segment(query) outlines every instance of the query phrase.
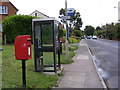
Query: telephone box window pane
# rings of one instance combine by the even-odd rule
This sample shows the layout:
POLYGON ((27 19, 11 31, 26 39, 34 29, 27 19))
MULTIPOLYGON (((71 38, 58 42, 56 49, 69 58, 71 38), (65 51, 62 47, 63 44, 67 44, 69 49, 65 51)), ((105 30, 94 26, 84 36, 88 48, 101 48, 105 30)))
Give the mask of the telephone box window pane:
POLYGON ((53 63, 53 55, 54 57, 53 52, 43 52, 43 61, 44 65, 53 65, 54 61, 53 63))
POLYGON ((40 26, 38 24, 35 28, 35 38, 38 42, 38 46, 41 47, 41 36, 40 38, 41 33, 40 26))
POLYGON ((55 23, 55 37, 56 47, 59 47, 59 43, 58 36, 58 25, 59 24, 55 23))
POLYGON ((43 46, 46 44, 52 45, 53 43, 53 36, 52 32, 53 34, 52 29, 52 25, 50 24, 43 24, 42 27, 42 42, 44 45, 43 46))

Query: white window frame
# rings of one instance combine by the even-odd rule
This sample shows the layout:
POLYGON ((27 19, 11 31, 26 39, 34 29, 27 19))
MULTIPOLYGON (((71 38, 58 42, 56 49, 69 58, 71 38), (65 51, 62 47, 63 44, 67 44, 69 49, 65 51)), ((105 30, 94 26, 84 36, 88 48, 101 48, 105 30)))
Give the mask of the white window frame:
POLYGON ((8 14, 8 7, 4 6, 0 6, 0 14, 8 14))

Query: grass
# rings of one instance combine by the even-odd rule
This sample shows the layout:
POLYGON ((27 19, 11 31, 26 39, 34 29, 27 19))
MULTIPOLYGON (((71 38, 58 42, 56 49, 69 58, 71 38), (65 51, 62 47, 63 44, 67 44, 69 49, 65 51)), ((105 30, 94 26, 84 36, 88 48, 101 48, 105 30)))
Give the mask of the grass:
POLYGON ((63 52, 61 56, 61 63, 64 64, 69 64, 74 62, 75 61, 71 58, 74 57, 76 53, 73 51, 79 48, 78 47, 77 45, 71 45, 69 48, 69 61, 66 61, 66 53, 64 52, 66 52, 64 48, 66 48, 64 46, 62 47, 63 49, 62 48, 63 52))
POLYGON ((78 46, 76 45, 71 45, 69 49, 71 51, 77 50, 78 48, 78 46))
MULTIPOLYGON (((21 71, 22 65, 21 66, 22 62, 20 60, 16 60, 15 58, 14 47, 13 45, 5 45, 7 46, 3 46, 3 50, 4 48, 2 55, 2 61, 3 59, 2 64, 2 87, 5 88, 17 88, 22 87, 22 80, 21 73, 22 75, 21 71)), ((34 61, 32 58, 31 60, 27 60, 26 62, 26 66, 27 80, 27 88, 50 88, 54 86, 57 86, 58 76, 60 75, 46 75, 42 73, 36 72, 34 72, 34 61)), ((78 48, 75 48, 76 46, 72 46, 71 52, 70 50, 69 53, 70 59, 69 61, 71 62, 66 62, 65 57, 65 50, 63 50, 63 54, 61 56, 61 63, 70 63, 74 62, 71 58, 76 54, 73 51, 73 50, 78 48), (74 47, 74 49, 73 48, 74 47)), ((46 53, 45 58, 46 59, 46 63, 51 63, 47 61, 51 61, 50 60, 51 53, 46 53)))
POLYGON ((0 49, 2 46, 2 35, 0 35, 0 49))
MULTIPOLYGON (((1 83, 2 81, 2 74, 1 70, 2 64, 2 52, 0 50, 0 90, 2 87, 1 83)), ((0 48, 2 48, 2 35, 0 35, 0 48)))
MULTIPOLYGON (((22 65, 21 67, 22 62, 20 60, 16 60, 14 56, 14 49, 13 45, 9 45, 7 46, 3 46, 4 49, 3 54, 3 61, 2 68, 3 68, 2 70, 3 88, 15 88, 20 87, 22 86, 21 79, 22 81, 21 77, 22 79, 21 74, 21 69, 22 65)), ((45 75, 42 73, 40 73, 34 72, 34 63, 33 59, 26 61, 27 75, 27 88, 49 88, 53 86, 57 86, 56 85, 58 78, 56 75, 45 75)))

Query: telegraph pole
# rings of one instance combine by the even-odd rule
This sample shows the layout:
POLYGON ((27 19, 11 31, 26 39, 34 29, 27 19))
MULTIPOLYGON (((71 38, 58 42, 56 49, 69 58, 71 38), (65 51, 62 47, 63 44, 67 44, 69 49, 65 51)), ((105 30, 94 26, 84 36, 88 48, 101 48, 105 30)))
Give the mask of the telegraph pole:
MULTIPOLYGON (((69 59, 69 50, 68 52, 69 48, 68 45, 69 47, 68 36, 68 24, 66 19, 65 23, 66 21, 66 43, 65 41, 66 49, 66 60, 68 63, 69 59)), ((67 16, 67 0, 65 0, 65 16, 67 16)))

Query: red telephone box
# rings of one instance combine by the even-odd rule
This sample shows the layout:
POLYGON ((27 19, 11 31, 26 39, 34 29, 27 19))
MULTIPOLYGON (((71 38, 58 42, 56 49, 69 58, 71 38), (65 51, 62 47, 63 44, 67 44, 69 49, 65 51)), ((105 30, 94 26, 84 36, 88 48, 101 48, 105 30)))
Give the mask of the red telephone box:
POLYGON ((16 37, 14 45, 15 45, 15 56, 17 60, 27 60, 32 58, 31 53, 31 36, 29 35, 25 35, 21 36, 18 36, 16 37))

